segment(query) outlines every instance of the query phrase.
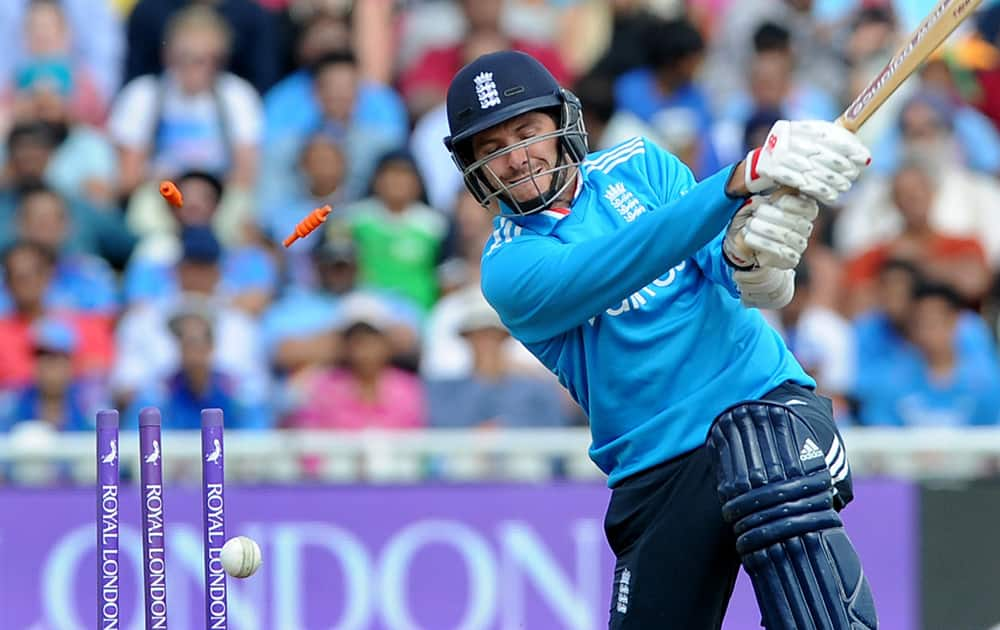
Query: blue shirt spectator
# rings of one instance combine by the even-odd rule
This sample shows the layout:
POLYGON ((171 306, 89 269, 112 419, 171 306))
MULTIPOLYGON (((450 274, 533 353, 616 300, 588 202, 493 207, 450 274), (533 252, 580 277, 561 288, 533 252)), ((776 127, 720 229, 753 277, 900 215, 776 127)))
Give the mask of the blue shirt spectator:
POLYGON ((207 408, 219 408, 223 410, 227 428, 264 428, 270 426, 270 416, 262 404, 255 409, 246 407, 239 399, 237 378, 214 365, 215 339, 212 320, 198 311, 182 311, 168 320, 169 331, 177 341, 179 350, 179 369, 152 388, 140 394, 131 404, 136 415, 141 407, 152 405, 159 407, 163 413, 165 429, 195 430, 201 427, 200 411, 207 408))
MULTIPOLYGON (((778 23, 764 22, 754 32, 754 52, 749 62, 747 86, 735 92, 718 107, 719 119, 712 132, 722 163, 741 160, 752 147, 761 146, 762 140, 746 147, 741 143, 748 125, 755 116, 763 112, 781 112, 780 118, 793 120, 804 119, 832 120, 840 113, 837 102, 831 95, 827 86, 817 86, 810 77, 799 77, 795 72, 798 59, 792 49, 792 34, 788 29, 778 23)), ((769 131, 770 126, 762 132, 769 131)))
POLYGON ((178 373, 166 382, 162 395, 163 400, 160 406, 169 429, 193 430, 201 428, 200 413, 202 409, 219 408, 223 410, 226 426, 233 428, 248 428, 245 415, 234 394, 232 379, 217 371, 212 371, 204 383, 196 383, 183 371, 178 373))
POLYGON ((683 147, 694 142, 697 146, 694 163, 690 165, 699 178, 714 173, 721 166, 712 143, 708 140, 711 131, 712 119, 708 101, 694 83, 681 86, 668 95, 662 92, 655 73, 647 68, 640 68, 622 75, 617 81, 615 87, 616 100, 618 107, 634 114, 657 130, 672 151, 679 155, 684 153, 683 147))
POLYGON ((430 411, 430 427, 467 428, 479 426, 492 426, 516 428, 564 426, 568 423, 559 393, 554 384, 532 376, 511 374, 492 379, 472 376, 451 380, 427 382, 425 390, 430 411))
POLYGON ((679 157, 701 178, 716 172, 721 166, 710 138, 712 119, 709 101, 694 82, 694 77, 701 60, 704 44, 698 31, 684 19, 662 23, 650 28, 649 65, 629 71, 618 78, 614 86, 616 108, 630 112, 657 130, 667 149, 679 157))
POLYGON ((950 287, 929 284, 916 290, 908 332, 913 344, 882 362, 880 374, 870 376, 876 379, 861 406, 860 422, 867 425, 916 426, 955 426, 990 425, 1000 423, 1000 369, 988 354, 960 341, 961 298, 950 287))
POLYGON ((476 291, 466 302, 459 329, 473 353, 473 371, 469 376, 428 382, 425 389, 430 413, 429 424, 433 427, 464 428, 482 426, 517 427, 564 426, 568 424, 568 414, 556 382, 552 379, 512 372, 504 347, 509 335, 499 317, 481 294, 476 291))
MULTIPOLYGON (((420 313, 414 305, 393 295, 357 287, 357 251, 350 240, 338 238, 326 242, 313 250, 311 278, 306 282, 294 285, 264 313, 261 323, 262 344, 273 369, 285 378, 279 385, 290 385, 295 375, 309 368, 328 365, 336 361, 339 348, 337 332, 350 317, 370 316, 384 321, 394 358, 410 359, 416 353, 421 327, 420 313)), ((295 387, 280 387, 278 393, 272 397, 280 410, 296 406, 295 387)))
MULTIPOLYGON (((68 254, 59 257, 54 270, 54 274, 45 298, 45 307, 54 310, 63 310, 68 309, 83 312, 113 315, 117 311, 120 303, 113 272, 106 262, 99 258, 75 254, 68 254)), ((0 316, 11 314, 14 305, 0 277, 0 316)))
MULTIPOLYGON (((221 274, 218 295, 231 297, 250 292, 263 292, 269 294, 274 291, 277 281, 277 269, 273 260, 264 250, 254 247, 244 247, 222 253, 221 274)), ((124 280, 124 299, 127 305, 137 302, 162 299, 177 295, 180 289, 177 277, 176 263, 165 263, 153 260, 138 260, 128 266, 124 280)))
POLYGON ((305 140, 317 131, 323 131, 342 146, 348 146, 344 197, 350 200, 360 199, 366 191, 376 162, 382 154, 406 146, 409 132, 407 114, 403 102, 391 87, 367 81, 360 77, 355 58, 349 52, 327 54, 315 64, 311 72, 303 70, 295 73, 274 87, 265 97, 264 165, 261 170, 260 195, 265 200, 292 198, 301 187, 295 168, 305 140))
MULTIPOLYGON (((324 133, 316 133, 304 143, 298 162, 303 183, 300 193, 290 197, 282 197, 263 205, 258 214, 258 224, 268 241, 279 243, 295 230, 297 224, 308 211, 327 204, 337 209, 344 196, 342 184, 345 176, 346 160, 343 150, 333 137, 324 133)), ((318 239, 304 239, 298 243, 296 248, 285 251, 286 259, 317 245, 318 239)))
MULTIPOLYGON (((119 298, 115 275, 105 260, 90 253, 72 250, 71 235, 74 229, 64 201, 56 192, 41 185, 26 188, 21 191, 16 223, 18 239, 34 242, 47 248, 56 255, 54 273, 45 297, 45 306, 55 309, 69 309, 80 312, 110 315, 117 313, 119 305, 119 298)), ((10 314, 13 306, 9 293, 0 278, 0 315, 10 314)))
POLYGON ((1000 173, 1000 134, 988 117, 966 104, 952 102, 947 96, 931 91, 924 91, 916 94, 901 108, 899 125, 890 127, 886 135, 873 146, 873 154, 879 157, 871 164, 876 172, 886 174, 895 173, 908 150, 926 147, 925 151, 964 165, 970 169, 989 174, 1000 173))

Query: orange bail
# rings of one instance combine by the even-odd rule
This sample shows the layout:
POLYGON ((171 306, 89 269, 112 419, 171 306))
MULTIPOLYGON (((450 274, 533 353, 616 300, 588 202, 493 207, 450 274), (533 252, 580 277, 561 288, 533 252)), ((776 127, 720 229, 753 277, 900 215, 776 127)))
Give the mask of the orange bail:
POLYGON ((173 206, 180 208, 183 204, 183 200, 181 192, 175 184, 169 180, 165 180, 160 183, 159 192, 164 199, 173 206))
POLYGON ((332 210, 329 204, 315 209, 296 225, 294 232, 284 239, 283 244, 286 248, 299 239, 307 236, 323 223, 324 223, 332 210))

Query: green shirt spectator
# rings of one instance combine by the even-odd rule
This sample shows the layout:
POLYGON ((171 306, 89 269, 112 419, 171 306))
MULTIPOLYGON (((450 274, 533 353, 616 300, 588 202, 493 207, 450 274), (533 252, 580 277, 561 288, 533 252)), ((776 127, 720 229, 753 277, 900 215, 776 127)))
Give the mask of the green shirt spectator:
POLYGON ((344 221, 330 224, 327 237, 335 237, 347 231, 357 247, 360 277, 362 285, 391 291, 411 300, 426 311, 435 303, 439 292, 436 269, 442 258, 442 248, 448 229, 447 219, 423 201, 424 189, 412 158, 407 154, 394 151, 380 161, 374 176, 371 196, 344 209, 344 221))

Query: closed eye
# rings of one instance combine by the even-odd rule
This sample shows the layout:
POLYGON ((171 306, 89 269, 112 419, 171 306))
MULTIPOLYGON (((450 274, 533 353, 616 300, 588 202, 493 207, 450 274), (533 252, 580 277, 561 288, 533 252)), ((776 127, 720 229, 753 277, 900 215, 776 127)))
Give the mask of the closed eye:
POLYGON ((526 123, 518 128, 516 132, 520 140, 528 139, 537 135, 537 127, 532 123, 526 123))

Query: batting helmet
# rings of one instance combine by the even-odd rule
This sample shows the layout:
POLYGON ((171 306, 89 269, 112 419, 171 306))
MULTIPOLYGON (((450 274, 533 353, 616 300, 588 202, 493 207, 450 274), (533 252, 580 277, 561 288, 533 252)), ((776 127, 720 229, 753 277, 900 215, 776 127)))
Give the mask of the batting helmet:
POLYGON ((482 205, 488 206, 492 199, 500 200, 502 210, 515 214, 530 214, 545 209, 564 192, 572 180, 571 174, 587 154, 587 135, 583 124, 579 100, 569 91, 560 87, 549 71, 533 57, 519 51, 502 51, 481 56, 458 72, 449 86, 446 106, 451 135, 444 142, 462 175, 468 189, 482 205), (518 202, 510 194, 511 189, 521 184, 504 185, 497 177, 487 178, 490 161, 539 141, 554 138, 559 139, 559 154, 555 166, 529 178, 552 174, 550 186, 534 199, 518 202), (477 160, 473 156, 472 139, 476 134, 520 115, 537 110, 550 111, 558 124, 555 132, 532 137, 500 149, 477 160))

